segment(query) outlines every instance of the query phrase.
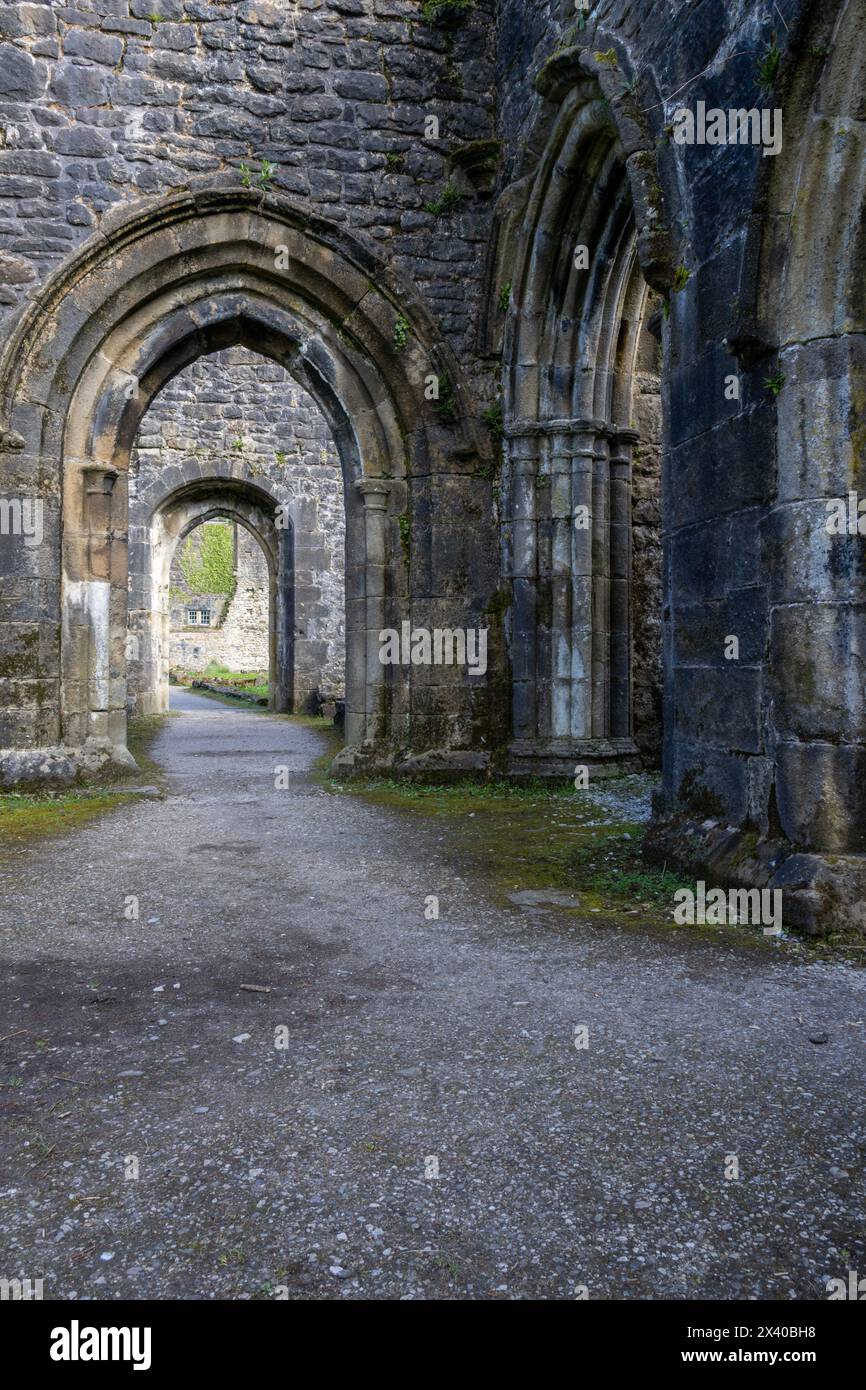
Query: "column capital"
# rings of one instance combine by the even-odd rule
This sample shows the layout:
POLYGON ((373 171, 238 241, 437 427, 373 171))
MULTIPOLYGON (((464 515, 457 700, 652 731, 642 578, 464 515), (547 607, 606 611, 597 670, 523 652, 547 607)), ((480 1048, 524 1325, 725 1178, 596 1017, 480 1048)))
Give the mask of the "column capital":
POLYGON ((504 430, 505 436, 512 439, 543 437, 553 435, 583 435, 604 432, 608 427, 603 420, 584 417, 561 417, 536 420, 517 419, 507 423, 504 430))
POLYGON ((637 443, 640 438, 640 431, 631 426, 616 425, 612 425, 607 427, 607 432, 612 444, 625 445, 631 446, 637 443))
POLYGON ((355 487, 364 499, 365 506, 370 509, 384 511, 393 487, 394 480, 382 477, 356 479, 355 487))
POLYGON ((83 461, 81 465, 81 471, 85 481, 85 488, 88 495, 111 495, 119 475, 119 470, 111 466, 90 461, 83 461))

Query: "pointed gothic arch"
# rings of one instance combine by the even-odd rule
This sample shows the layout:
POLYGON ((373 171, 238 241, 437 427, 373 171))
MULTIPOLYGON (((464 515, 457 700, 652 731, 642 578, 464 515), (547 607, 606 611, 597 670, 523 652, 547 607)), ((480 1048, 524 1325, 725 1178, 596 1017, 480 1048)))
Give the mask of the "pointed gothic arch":
POLYGON ((672 269, 668 232, 661 219, 658 197, 646 197, 649 152, 632 127, 630 140, 620 132, 629 98, 624 73, 601 73, 589 54, 577 48, 558 54, 539 75, 538 86, 554 109, 543 112, 545 143, 535 172, 516 201, 511 191, 509 259, 515 264, 504 343, 504 410, 506 447, 502 493, 502 566, 512 591, 513 737, 509 762, 516 775, 569 775, 577 762, 602 770, 636 767, 639 753, 633 738, 632 693, 631 477, 633 449, 639 438, 634 422, 633 395, 637 355, 649 317, 651 286, 669 288, 672 269))
MULTIPOLYGON (((58 638, 51 679, 38 720, 23 714, 16 740, 21 748, 40 744, 127 759, 125 747, 126 482, 129 456, 141 418, 161 386, 196 357, 240 343, 279 362, 309 391, 328 420, 343 468, 347 513, 347 551, 352 557, 347 586, 347 761, 437 747, 458 766, 488 696, 467 686, 452 696, 448 720, 439 719, 421 690, 430 673, 381 666, 378 634, 442 592, 431 549, 430 513, 436 513, 439 546, 451 535, 455 552, 467 549, 453 502, 454 474, 483 507, 482 485, 473 481, 485 456, 457 363, 416 294, 369 246, 280 196, 212 185, 106 216, 98 234, 42 287, 22 315, 0 359, 0 439, 14 458, 17 481, 43 497, 48 541, 60 555, 57 598, 58 638), (448 382, 449 412, 438 412, 424 393, 431 379, 448 382), (412 581, 404 541, 407 517, 415 550, 412 581), (395 350, 395 325, 402 318, 410 326, 399 351, 395 350)), ((494 567, 476 554, 474 592, 456 596, 450 622, 496 589, 494 567)))
POLYGON ((178 548, 191 532, 207 520, 226 517, 243 527, 258 542, 267 564, 269 597, 269 707, 278 712, 292 711, 294 631, 293 614, 293 531, 290 518, 283 518, 276 499, 267 487, 236 479, 204 477, 181 484, 161 499, 150 514, 148 542, 142 544, 141 567, 136 577, 137 591, 130 609, 129 639, 133 645, 134 706, 137 713, 147 715, 167 712, 169 705, 170 601, 170 570, 178 548))
POLYGON ((865 853, 866 845, 866 529, 839 536, 828 529, 828 504, 866 498, 866 141, 861 80, 866 61, 862 6, 851 0, 837 0, 806 15, 779 98, 784 108, 784 144, 779 158, 765 162, 743 262, 739 317, 730 341, 746 367, 761 374, 777 372, 784 383, 776 398, 776 486, 762 530, 763 562, 769 583, 768 696, 767 722, 777 828, 796 847, 826 854, 865 853))

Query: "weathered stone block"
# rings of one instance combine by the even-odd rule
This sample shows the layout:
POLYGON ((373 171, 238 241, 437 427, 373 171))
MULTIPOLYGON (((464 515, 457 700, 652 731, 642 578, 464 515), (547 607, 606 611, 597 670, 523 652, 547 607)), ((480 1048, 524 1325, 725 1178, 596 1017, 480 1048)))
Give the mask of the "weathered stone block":
POLYGON ((866 747, 811 742, 783 744, 777 752, 777 801, 779 817, 784 834, 797 847, 827 854, 846 853, 863 853, 866 849, 866 747))

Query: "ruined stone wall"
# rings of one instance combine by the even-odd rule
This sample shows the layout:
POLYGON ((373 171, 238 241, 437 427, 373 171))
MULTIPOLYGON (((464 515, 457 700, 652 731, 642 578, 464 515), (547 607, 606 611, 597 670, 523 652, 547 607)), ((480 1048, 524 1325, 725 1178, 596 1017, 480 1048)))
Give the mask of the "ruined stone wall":
MULTIPOLYGON (((862 393, 853 361, 866 323, 852 284, 863 285, 859 236, 844 219, 862 210, 862 103, 855 93, 862 6, 846 0, 815 6, 804 0, 597 0, 583 16, 571 0, 476 0, 450 28, 429 22, 417 0, 160 0, 81 0, 80 5, 8 4, 0 15, 0 301, 7 334, 19 307, 98 230, 111 250, 79 305, 61 293, 57 340, 35 319, 23 385, 11 370, 0 443, 9 491, 45 500, 45 541, 37 551, 0 534, 0 617, 9 632, 0 679, 0 745, 19 748, 56 744, 60 728, 60 515, 82 488, 86 428, 65 416, 64 383, 78 380, 77 343, 96 344, 107 307, 99 283, 120 287, 126 267, 118 213, 216 179, 285 191, 312 217, 363 237, 386 263, 359 302, 353 277, 367 250, 355 249, 350 267, 317 247, 314 277, 339 274, 380 372, 412 397, 412 355, 380 292, 393 267, 417 293, 465 368, 457 446, 432 410, 408 442, 413 474, 406 488, 392 458, 364 456, 368 475, 391 469, 362 500, 374 556, 388 544, 392 608, 412 597, 413 617, 453 623, 455 612, 502 610, 493 564, 495 468, 470 430, 495 397, 506 322, 543 320, 547 305, 508 303, 509 266, 494 259, 506 203, 519 208, 568 99, 590 84, 609 146, 559 177, 605 205, 625 181, 597 182, 616 126, 645 276, 665 301, 661 515, 663 520, 664 810, 825 850, 862 849, 863 728, 862 711, 849 708, 860 646, 854 627, 863 601, 859 563, 784 527, 820 515, 830 484, 842 495, 859 481, 862 393), (767 160, 756 143, 676 144, 671 123, 676 107, 784 108, 787 132, 809 111, 811 151, 771 198, 767 160), (786 321, 769 327, 743 310, 762 278, 785 303, 786 321), (829 686, 810 608, 824 591, 839 688, 829 686), (61 494, 59 419, 80 442, 61 494), (819 307, 823 358, 798 354, 819 307), (790 678, 808 639, 804 710, 790 678), (396 528, 408 537, 405 575, 392 564, 396 528), (840 35, 843 55, 825 84, 821 72, 840 35), (798 265, 787 275, 788 240, 800 237, 798 265), (813 460, 808 477, 796 459, 802 446, 813 460), (383 497, 400 498, 384 522, 383 497), (803 190, 796 207, 784 189, 803 190)), ((421 748, 504 748, 507 720, 425 688, 420 673, 388 736, 421 748)), ((655 607, 652 391, 639 365, 635 413, 645 420, 634 468, 635 611, 655 607)), ((115 701, 120 667, 99 676, 99 708, 84 705, 90 632, 100 615, 82 600, 73 624, 67 727, 122 733, 115 701)), ((109 563, 111 468, 90 484, 93 516, 87 554, 70 551, 80 583, 109 563)), ((182 221, 139 243, 154 294, 162 266, 184 253, 182 221)), ((307 479, 283 476, 299 539, 319 526, 307 479)), ((515 375, 555 364, 548 380, 591 368, 576 337, 568 363, 546 342, 547 362, 518 362, 515 375)), ((184 454, 161 475, 168 487, 208 466, 203 457, 184 454)), ((404 697, 395 678, 384 701, 363 706, 366 730, 404 697)), ((563 221, 543 225, 538 256, 562 256, 563 221)), ((133 496, 130 561, 147 540, 145 515, 133 496)), ((327 641, 313 637, 307 674, 326 665, 327 641)), ((636 679, 636 719, 649 720, 650 690, 636 679)), ((567 303, 548 339, 574 331, 567 303)), ((652 660, 634 631, 636 665, 649 672, 652 660)), ((110 391, 99 400, 107 421, 117 418, 110 391)), ((623 419, 603 421, 606 448, 623 419)), ((414 329, 433 342, 419 305, 414 329)))
POLYGON ((257 178, 263 159, 274 166, 272 184, 332 220, 378 241, 416 284, 458 351, 470 350, 478 306, 490 204, 474 175, 474 142, 495 137, 493 0, 478 0, 453 30, 423 22, 419 0, 80 0, 79 4, 5 3, 0 14, 0 174, 5 175, 0 216, 0 305, 8 313, 94 231, 108 208, 184 188, 197 178, 249 166, 257 178), (443 195, 450 185, 462 195, 455 203, 443 195), (424 127, 431 115, 438 121, 438 133, 424 127))
MULTIPOLYGON (((478 397, 466 405, 478 417, 494 393, 495 364, 475 362, 472 352, 483 287, 484 251, 490 223, 490 150, 478 144, 496 137, 494 77, 495 0, 478 0, 453 30, 425 22, 417 0, 86 0, 71 4, 37 2, 0 7, 0 321, 6 334, 22 306, 113 216, 210 181, 263 181, 338 227, 368 239, 418 289, 439 329, 475 380, 478 397)), ((56 574, 60 567, 59 478, 29 471, 13 458, 12 490, 45 495, 45 534, 37 568, 32 553, 0 536, 0 563, 8 580, 0 620, 8 623, 7 689, 0 710, 0 747, 57 744, 60 736, 61 622, 56 574)), ((296 653, 299 689, 314 694, 317 674, 330 664, 327 641, 317 634, 332 604, 318 605, 316 574, 328 568, 320 558, 298 556, 298 593, 316 620, 313 635, 300 632, 296 653)), ((317 501, 300 474, 287 483, 300 539, 314 520, 317 501)), ((141 516, 133 516, 131 552, 146 541, 141 516)))
POLYGON ((299 708, 311 708, 318 691, 330 698, 343 697, 345 680, 345 518, 341 469, 327 423, 313 400, 282 367, 240 347, 198 359, 167 384, 144 417, 130 466, 130 518, 134 533, 130 554, 131 607, 144 606, 136 601, 139 577, 144 570, 147 524, 157 495, 161 501, 194 471, 199 479, 220 478, 224 461, 230 460, 239 479, 263 485, 284 504, 294 531, 295 693, 299 708))
MULTIPOLYGON (((777 369, 767 352, 739 360, 727 339, 735 335, 746 242, 763 162, 761 149, 751 144, 676 145, 670 120, 679 105, 729 108, 774 107, 773 82, 764 88, 759 65, 771 47, 777 46, 782 69, 789 44, 802 43, 803 0, 788 0, 780 6, 736 0, 723 6, 681 4, 678 0, 599 0, 583 21, 570 0, 502 0, 498 60, 503 188, 532 175, 558 107, 535 86, 538 75, 568 49, 584 49, 590 70, 620 74, 634 100, 632 125, 623 127, 633 189, 669 231, 667 268, 649 244, 660 289, 666 276, 669 314, 664 323, 664 423, 662 513, 664 523, 665 783, 668 808, 772 829, 774 753, 767 741, 768 574, 763 566, 762 529, 776 492, 776 403, 764 383, 777 369), (725 660, 725 638, 732 633, 740 638, 739 661, 725 660), (725 382, 731 373, 739 377, 739 399, 725 399, 725 382), (641 139, 650 152, 633 155, 641 139)), ((636 533, 635 601, 641 604, 640 527, 636 533)), ((645 456, 639 447, 634 483, 642 491, 645 456)))

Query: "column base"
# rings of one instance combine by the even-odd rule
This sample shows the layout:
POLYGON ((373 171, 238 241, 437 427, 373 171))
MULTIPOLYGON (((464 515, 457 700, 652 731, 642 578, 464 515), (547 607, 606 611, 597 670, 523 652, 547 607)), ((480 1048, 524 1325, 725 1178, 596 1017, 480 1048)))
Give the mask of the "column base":
POLYGON ((134 772, 139 766, 125 745, 114 745, 107 741, 93 740, 80 747, 58 746, 24 749, 0 749, 0 787, 6 788, 28 786, 68 786, 87 781, 104 773, 111 767, 134 772))
POLYGON ((683 877, 704 881, 708 887, 779 890, 782 894, 782 924, 814 937, 833 935, 860 942, 866 939, 866 854, 830 855, 799 851, 791 843, 780 839, 760 838, 756 831, 709 819, 701 822, 676 815, 655 817, 644 838, 643 853, 649 863, 676 871, 683 877))
POLYGON ((509 744, 507 766, 508 776, 517 781, 532 779, 573 782, 578 766, 588 767, 590 779, 640 771, 643 765, 639 750, 631 738, 577 740, 568 738, 517 740, 509 744))
POLYGON ((331 771, 336 776, 345 778, 383 775, 394 778, 414 779, 443 783, 471 778, 482 780, 490 775, 491 759, 488 752, 469 750, 432 750, 416 753, 406 750, 395 751, 375 745, 352 745, 342 748, 331 763, 331 771))

